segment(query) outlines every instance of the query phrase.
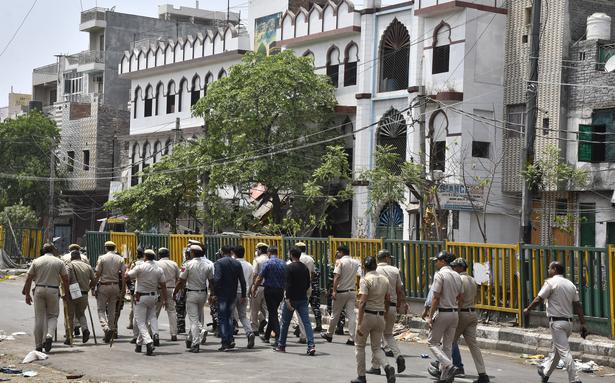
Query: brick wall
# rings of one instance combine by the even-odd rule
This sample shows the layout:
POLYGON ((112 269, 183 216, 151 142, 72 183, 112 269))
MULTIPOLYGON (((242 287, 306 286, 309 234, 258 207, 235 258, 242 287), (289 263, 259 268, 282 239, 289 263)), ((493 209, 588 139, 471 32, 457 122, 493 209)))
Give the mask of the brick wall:
POLYGON ((615 107, 615 89, 607 88, 591 87, 591 85, 601 86, 615 86, 615 73, 608 73, 597 67, 599 46, 602 42, 595 40, 583 40, 574 45, 570 51, 570 61, 567 65, 566 74, 566 82, 574 84, 583 84, 588 86, 575 86, 569 87, 568 94, 568 103, 567 108, 570 110, 577 110, 581 108, 590 110, 595 109, 615 107))

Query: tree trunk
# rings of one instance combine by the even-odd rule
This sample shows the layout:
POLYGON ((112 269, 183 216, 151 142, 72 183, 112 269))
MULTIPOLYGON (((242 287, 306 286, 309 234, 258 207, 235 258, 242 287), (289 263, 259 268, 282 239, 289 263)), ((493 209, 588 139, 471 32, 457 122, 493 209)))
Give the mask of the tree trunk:
POLYGON ((281 201, 279 195, 277 191, 273 190, 272 192, 271 190, 271 196, 272 208, 271 212, 274 224, 281 224, 282 222, 282 210, 281 201))

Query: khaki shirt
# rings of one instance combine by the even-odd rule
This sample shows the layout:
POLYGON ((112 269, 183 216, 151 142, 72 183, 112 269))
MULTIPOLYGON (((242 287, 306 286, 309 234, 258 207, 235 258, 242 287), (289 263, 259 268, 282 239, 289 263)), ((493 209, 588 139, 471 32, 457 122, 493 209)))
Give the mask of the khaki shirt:
POLYGON ((388 293, 390 293, 390 288, 388 279, 374 271, 369 271, 365 276, 361 278, 359 285, 359 294, 367 296, 366 310, 377 311, 384 311, 385 307, 385 298, 388 293))
MULTIPOLYGON (((71 253, 70 253, 63 255, 61 258, 67 265, 71 262, 72 258, 71 253)), ((85 262, 89 264, 89 260, 84 254, 80 254, 81 261, 85 262)))
POLYGON ((125 267, 124 260, 121 256, 117 254, 112 252, 108 252, 98 258, 96 268, 96 272, 99 277, 99 281, 102 283, 118 283, 118 274, 121 270, 123 274, 125 267))
POLYGON ((543 286, 538 294, 542 299, 546 301, 546 312, 548 317, 554 317, 573 318, 574 313, 573 306, 573 302, 578 302, 579 298, 578 291, 575 285, 570 281, 561 275, 555 275, 555 276, 546 280, 543 286))
POLYGON ((359 272, 360 268, 360 262, 352 258, 348 255, 346 255, 337 260, 334 269, 334 274, 339 274, 339 282, 337 288, 338 291, 349 290, 354 290, 356 285, 356 276, 360 276, 359 272))
POLYGON ((94 272, 91 266, 87 263, 83 262, 80 260, 72 261, 66 266, 70 284, 77 283, 79 284, 81 291, 85 291, 87 292, 90 288, 90 283, 95 280, 94 272))
POLYGON ((157 262, 158 266, 162 269, 164 274, 166 287, 169 288, 174 288, 176 284, 180 274, 180 270, 176 262, 173 261, 168 258, 162 258, 157 262))
POLYGON ((389 264, 385 262, 378 263, 378 266, 376 272, 381 275, 387 277, 390 287, 390 299, 392 303, 397 303, 397 288, 402 289, 403 285, 401 279, 400 272, 398 268, 389 264))
POLYGON ((126 274, 132 279, 136 279, 137 283, 136 291, 140 293, 147 293, 156 292, 160 284, 165 282, 164 273, 162 269, 158 266, 156 262, 152 260, 153 261, 145 261, 135 267, 126 274))
POLYGON ((462 272, 460 275, 463 287, 463 300, 462 305, 459 307, 463 309, 470 308, 474 308, 476 300, 477 289, 477 285, 473 277, 466 272, 462 272))
POLYGON ((313 257, 305 253, 302 253, 300 257, 300 262, 302 262, 308 269, 311 277, 314 274, 315 270, 315 263, 313 257))
POLYGON ((458 308, 458 304, 457 297, 461 294, 463 294, 463 285, 461 281, 461 276, 456 272, 452 270, 450 266, 443 266, 434 276, 434 280, 432 286, 433 293, 439 293, 440 297, 439 308, 449 309, 450 308, 458 308))
POLYGON ((48 253, 35 259, 27 273, 32 278, 36 285, 41 285, 59 287, 60 285, 60 276, 67 276, 66 265, 62 260, 50 253, 48 253))
POLYGON ((268 260, 269 259, 267 255, 266 254, 262 254, 260 255, 254 259, 252 264, 254 269, 254 274, 256 275, 260 275, 264 265, 268 260))
POLYGON ((190 290, 203 290, 207 288, 207 280, 213 280, 214 274, 214 264, 206 258, 202 257, 197 257, 187 262, 184 266, 183 265, 179 278, 186 281, 186 288, 190 290))

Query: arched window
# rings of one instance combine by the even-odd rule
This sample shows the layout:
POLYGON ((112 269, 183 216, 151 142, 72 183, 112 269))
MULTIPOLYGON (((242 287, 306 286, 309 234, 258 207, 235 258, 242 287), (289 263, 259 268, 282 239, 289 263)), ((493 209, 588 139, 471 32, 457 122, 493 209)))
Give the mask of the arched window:
POLYGON ((148 142, 146 142, 143 147, 142 156, 142 169, 145 170, 152 162, 152 157, 151 144, 148 142))
POLYGON ((386 92, 404 89, 408 88, 409 62, 410 36, 405 26, 395 18, 385 31, 380 44, 379 58, 380 70, 380 82, 379 91, 386 92))
POLYGON ((191 106, 195 105, 198 101, 200 98, 201 86, 200 77, 196 74, 195 74, 192 80, 191 95, 191 106))
POLYGON ((186 104, 186 100, 185 99, 187 95, 188 89, 188 81, 184 78, 180 81, 178 97, 179 98, 178 103, 178 112, 182 112, 183 111, 186 104))
POLYGON ((164 91, 164 86, 162 82, 158 83, 158 84, 156 88, 156 93, 155 97, 156 101, 155 106, 155 115, 159 115, 159 114, 163 107, 164 91))
POLYGON ((434 31, 432 47, 433 54, 432 61, 432 74, 445 73, 449 71, 451 33, 451 29, 449 25, 443 21, 442 21, 434 31))
POLYGON ((338 48, 335 46, 331 46, 327 52, 326 73, 329 78, 331 82, 334 87, 338 88, 339 75, 340 53, 338 48))
POLYGON ((213 74, 210 72, 209 71, 205 77, 204 88, 204 97, 207 93, 208 86, 214 81, 214 79, 213 74))
POLYGON ((133 117, 135 120, 138 116, 138 113, 139 105, 142 95, 141 87, 138 86, 135 90, 134 94, 133 105, 133 117))
POLYGON ((448 118, 446 114, 443 110, 440 109, 431 114, 429 122, 428 132, 430 138, 431 146, 429 149, 429 161, 431 170, 436 170, 445 171, 446 155, 446 137, 448 134, 448 118))
POLYGON ((312 65, 314 65, 315 59, 314 53, 310 50, 306 50, 303 54, 302 57, 307 57, 311 58, 312 62, 312 65))
POLYGON ((152 116, 153 98, 153 90, 152 86, 148 84, 145 91, 144 115, 144 117, 150 117, 152 116))
POLYGON ((131 163, 131 186, 134 186, 138 184, 138 175, 140 168, 139 163, 140 165, 140 149, 138 143, 134 143, 132 150, 131 163))
POLYGON ((349 86, 356 85, 357 77, 358 48, 358 47, 353 41, 345 48, 344 69, 344 87, 349 86))
POLYGON ((219 71, 218 75, 218 79, 221 79, 227 76, 227 73, 225 69, 223 68, 219 71))
POLYGON ((166 113, 169 114, 175 113, 176 95, 176 88, 175 83, 172 79, 168 85, 167 92, 166 113))
POLYGON ((401 166, 406 160, 406 149, 407 127, 406 121, 402 114, 395 109, 392 108, 384 114, 378 124, 378 145, 383 146, 387 145, 393 147, 393 153, 398 154, 398 159, 394 169, 390 169, 397 172, 400 171, 401 166))
POLYGON ((156 141, 156 142, 154 145, 154 147, 152 157, 152 162, 155 163, 156 163, 159 158, 161 158, 162 155, 161 150, 161 145, 160 141, 156 141))
POLYGON ((377 231, 377 238, 396 239, 403 239, 403 212, 399 204, 393 202, 389 202, 381 209, 378 220, 377 231))
POLYGON ((170 151, 171 145, 172 144, 170 139, 168 139, 165 143, 164 152, 163 150, 164 155, 168 155, 170 151))

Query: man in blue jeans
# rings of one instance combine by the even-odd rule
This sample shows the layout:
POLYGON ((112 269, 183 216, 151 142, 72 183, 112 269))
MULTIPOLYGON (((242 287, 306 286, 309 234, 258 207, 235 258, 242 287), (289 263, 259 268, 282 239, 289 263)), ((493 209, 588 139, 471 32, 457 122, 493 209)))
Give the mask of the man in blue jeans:
POLYGON ((269 258, 264 264, 252 288, 252 297, 256 297, 258 286, 264 285, 264 295, 268 312, 267 326, 264 333, 261 336, 261 340, 265 343, 269 343, 271 334, 274 331, 276 339, 275 345, 279 337, 280 329, 278 314, 279 307, 284 297, 284 290, 286 283, 286 267, 285 262, 277 257, 278 253, 277 247, 269 247, 267 251, 269 258))
POLYGON ((239 282, 241 290, 241 303, 245 303, 246 297, 246 283, 243 272, 243 268, 239 262, 231 257, 231 249, 228 245, 221 248, 222 256, 214 265, 214 281, 215 293, 218 304, 218 315, 220 334, 222 344, 218 351, 226 351, 234 349, 235 345, 233 337, 233 317, 232 313, 237 297, 237 287, 239 282))
POLYGON ((286 277, 285 298, 282 310, 282 322, 277 344, 273 350, 277 352, 285 352, 286 342, 289 328, 293 313, 296 309, 304 326, 307 340, 307 354, 311 356, 315 355, 315 346, 313 332, 309 319, 308 306, 308 299, 307 292, 311 284, 310 272, 306 265, 300 261, 301 251, 298 247, 293 247, 288 251, 292 262, 286 266, 286 277))

